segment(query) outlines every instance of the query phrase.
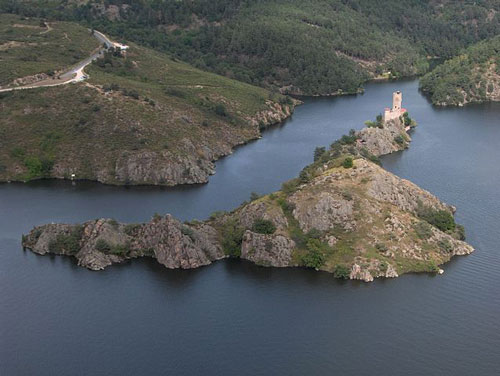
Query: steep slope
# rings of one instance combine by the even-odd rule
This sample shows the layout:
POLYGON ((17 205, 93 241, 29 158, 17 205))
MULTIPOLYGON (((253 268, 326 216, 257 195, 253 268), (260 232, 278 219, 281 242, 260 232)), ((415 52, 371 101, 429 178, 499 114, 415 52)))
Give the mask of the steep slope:
POLYGON ((420 89, 429 95, 433 104, 445 106, 446 105, 455 105, 462 106, 468 103, 490 101, 500 101, 500 35, 498 36, 471 46, 458 56, 445 62, 437 67, 431 72, 422 77, 420 84, 420 89))
POLYGON ((116 0, 112 1, 92 0, 87 1, 55 0, 29 1, 7 2, 3 10, 22 14, 43 14, 48 17, 81 21, 113 35, 170 52, 200 68, 266 87, 280 88, 284 92, 308 95, 353 93, 359 90, 363 82, 374 77, 398 77, 424 73, 428 67, 427 58, 449 58, 471 43, 496 35, 500 26, 500 5, 496 0, 464 1, 435 0, 431 1, 395 0, 364 1, 328 0, 275 0, 267 1, 245 0, 188 1, 116 0))
MULTIPOLYGON (((110 219, 100 219, 77 225, 51 224, 34 228, 23 240, 23 246, 39 254, 56 253, 75 257, 80 265, 95 270, 136 257, 149 256, 169 268, 195 268, 225 257, 240 257, 264 266, 283 267, 308 267, 333 273, 334 277, 369 281, 381 277, 392 278, 408 272, 439 272, 438 266, 450 260, 452 256, 470 254, 474 249, 463 241, 464 235, 463 228, 455 223, 453 215, 455 209, 419 187, 384 170, 374 162, 377 157, 367 152, 363 142, 372 137, 384 137, 397 129, 404 133, 404 126, 397 120, 375 132, 355 132, 334 143, 331 148, 319 155, 315 163, 305 168, 298 178, 284 184, 281 190, 244 204, 230 213, 216 213, 208 220, 203 222, 195 221, 183 224, 169 216, 155 216, 149 223, 124 225, 110 219)), ((404 149, 407 144, 395 143, 395 148, 387 152, 404 149)))
MULTIPOLYGON (((134 44, 124 53, 110 51, 86 69, 91 78, 83 83, 56 87, 1 93, 0 152, 0 180, 27 180, 47 177, 89 179, 111 184, 147 184, 170 185, 208 182, 209 175, 214 173, 214 160, 230 153, 233 147, 260 136, 260 130, 271 124, 281 121, 292 113, 295 100, 246 84, 199 70, 149 49, 134 44)), ((66 30, 67 23, 52 23, 71 38, 70 30, 66 30)))

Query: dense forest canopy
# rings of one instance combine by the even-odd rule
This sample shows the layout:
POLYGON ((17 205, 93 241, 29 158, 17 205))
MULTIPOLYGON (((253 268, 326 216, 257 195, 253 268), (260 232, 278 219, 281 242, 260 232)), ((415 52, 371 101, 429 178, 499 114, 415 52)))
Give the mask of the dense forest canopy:
POLYGON ((375 0, 371 1, 353 0, 151 0, 0 0, 0 11, 45 18, 79 21, 120 38, 138 42, 169 53, 200 68, 262 86, 281 88, 295 94, 327 94, 341 92, 356 92, 366 80, 384 73, 388 76, 397 77, 424 73, 428 68, 427 57, 449 58, 471 44, 500 33, 500 2, 495 0, 457 1, 435 0, 375 0))
POLYGON ((481 102, 487 100, 500 100, 500 35, 488 40, 482 41, 469 47, 461 54, 447 61, 423 77, 420 82, 420 86, 423 91, 429 94, 431 99, 434 104, 448 105, 460 105, 471 102, 481 102))

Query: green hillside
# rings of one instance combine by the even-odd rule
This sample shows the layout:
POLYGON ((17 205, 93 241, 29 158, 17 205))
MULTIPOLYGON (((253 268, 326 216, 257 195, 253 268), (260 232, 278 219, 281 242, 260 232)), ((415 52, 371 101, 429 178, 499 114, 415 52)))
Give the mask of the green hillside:
POLYGON ((172 0, 106 0, 73 1, 69 0, 27 0, 21 1, 3 0, 3 11, 50 18, 75 20, 107 32, 112 35, 168 52, 202 69, 261 86, 277 88, 297 94, 355 93, 367 79, 379 76, 398 77, 424 73, 428 67, 427 58, 449 58, 468 45, 497 34, 500 27, 500 3, 494 0, 460 1, 375 0, 371 1, 347 0, 271 0, 267 1, 249 0, 178 1, 172 0))
MULTIPOLYGON (((1 93, 0 109, 3 115, 0 124, 0 180, 25 180, 47 177, 69 178, 73 173, 80 179, 90 179, 112 184, 154 184, 169 185, 206 182, 214 168, 212 161, 231 152, 232 147, 259 136, 260 129, 289 115, 293 109, 293 100, 278 94, 273 94, 264 89, 210 73, 204 72, 152 50, 132 44, 125 54, 111 51, 85 69, 91 78, 83 83, 47 88, 42 88, 1 93)), ((54 22, 53 26, 71 38, 74 25, 54 22)))
POLYGON ((0 14, 0 87, 10 83, 15 79, 41 73, 53 75, 55 71, 67 68, 89 56, 91 52, 99 47, 97 39, 92 36, 87 29, 79 25, 67 22, 49 23, 36 19, 27 19, 14 15, 0 14))
POLYGON ((420 86, 423 91, 428 93, 433 103, 439 105, 461 105, 472 102, 481 102, 489 100, 500 101, 500 36, 479 43, 469 47, 463 53, 456 57, 447 61, 423 77, 420 82, 420 86))

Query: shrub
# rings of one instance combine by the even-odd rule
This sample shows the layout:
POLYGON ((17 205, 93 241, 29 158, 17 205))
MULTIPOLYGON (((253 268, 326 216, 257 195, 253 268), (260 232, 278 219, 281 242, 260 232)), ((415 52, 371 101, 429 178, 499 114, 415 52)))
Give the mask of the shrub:
POLYGON ((344 168, 349 169, 347 168, 352 168, 353 166, 353 161, 352 157, 346 157, 343 162, 342 165, 344 168))
POLYGON ((217 115, 225 117, 228 116, 228 113, 226 108, 224 104, 217 104, 215 107, 215 112, 217 115))
POLYGON ((459 240, 465 240, 466 238, 465 234, 465 230, 464 226, 457 224, 456 223, 456 228, 455 237, 459 240))
POLYGON ((438 210, 431 208, 424 207, 421 205, 417 210, 417 215, 422 219, 426 221, 440 230, 446 232, 454 232, 456 228, 456 224, 453 215, 449 211, 445 210, 438 210))
POLYGON ((424 221, 421 221, 414 225, 414 229, 417 235, 420 239, 426 240, 430 238, 433 234, 432 232, 432 228, 430 224, 424 221))
POLYGON ((127 235, 131 236, 135 234, 141 226, 140 224, 128 224, 124 227, 124 231, 127 235))
POLYGON ((194 241, 194 232, 190 227, 183 225, 181 228, 181 233, 186 236, 187 236, 192 240, 194 241))
POLYGON ((344 279, 349 279, 350 277, 350 270, 347 266, 339 264, 338 263, 335 267, 333 274, 335 278, 344 279))
POLYGON ((281 189, 285 194, 289 195, 293 193, 297 190, 298 187, 300 182, 299 179, 292 179, 288 181, 283 183, 281 189))
POLYGON ((302 261, 303 265, 309 268, 313 268, 318 269, 324 264, 325 260, 324 251, 327 246, 318 239, 310 239, 307 243, 307 253, 302 257, 302 261))
POLYGON ((55 240, 49 242, 48 248, 51 252, 60 253, 64 253, 73 254, 77 253, 80 249, 80 242, 83 232, 83 226, 75 226, 69 234, 58 234, 55 240))
POLYGON ((95 247, 98 251, 103 252, 108 252, 112 249, 111 248, 110 244, 103 239, 98 239, 96 242, 95 247))
POLYGON ((186 93, 181 90, 180 90, 176 88, 173 87, 165 89, 165 93, 168 95, 175 96, 180 98, 184 98, 186 97, 186 93))
POLYGON ((241 256, 241 246, 243 238, 244 229, 237 220, 232 219, 225 222, 221 228, 222 242, 222 246, 225 254, 230 256, 237 257, 241 256))
POLYGON ((438 245, 441 250, 447 253, 449 253, 453 250, 453 246, 451 244, 447 239, 443 239, 438 241, 438 245))
POLYGON ((398 135, 394 137, 394 141, 399 145, 404 145, 405 141, 405 140, 402 135, 398 135))
POLYGON ((323 155, 326 151, 325 147, 316 147, 314 151, 314 160, 315 162, 319 160, 323 155))
POLYGON ((264 234, 273 234, 276 230, 276 228, 272 221, 264 219, 257 219, 254 223, 252 229, 252 231, 257 233, 264 234))
POLYGON ((255 192, 251 192, 250 197, 250 201, 254 201, 260 198, 260 195, 259 194, 255 192))

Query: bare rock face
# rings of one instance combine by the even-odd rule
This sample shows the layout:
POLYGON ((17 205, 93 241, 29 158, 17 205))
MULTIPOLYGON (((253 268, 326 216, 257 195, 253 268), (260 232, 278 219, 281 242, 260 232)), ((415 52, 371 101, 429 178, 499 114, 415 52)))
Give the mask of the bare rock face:
POLYGON ((123 153, 116 163, 115 174, 115 180, 129 184, 145 184, 166 185, 171 186, 179 184, 185 184, 206 183, 210 175, 214 174, 215 170, 215 165, 211 160, 203 159, 197 159, 192 155, 181 158, 177 156, 173 156, 168 152, 156 152, 147 151, 138 153, 123 153))
POLYGON ((353 215, 353 201, 346 198, 339 192, 334 190, 323 190, 317 193, 313 190, 300 190, 289 199, 295 207, 293 211, 293 215, 298 221, 302 230, 308 233, 312 228, 322 231, 328 231, 334 226, 339 226, 346 229, 353 229, 355 225, 353 215))
POLYGON ((217 235, 214 229, 209 226, 204 225, 199 229, 195 229, 186 225, 181 224, 171 216, 168 215, 162 218, 154 219, 149 223, 141 228, 134 243, 134 247, 141 249, 151 249, 158 262, 171 269, 177 268, 188 269, 208 265, 213 261, 225 257, 216 240, 217 235))
POLYGON ((251 261, 259 265, 278 267, 285 267, 290 266, 293 251, 295 247, 295 242, 286 236, 278 234, 268 235, 255 233, 250 231, 246 231, 243 237, 241 252, 241 258, 251 261))
POLYGON ((270 101, 265 102, 269 109, 262 111, 258 113, 253 117, 249 119, 250 124, 255 126, 264 127, 281 122, 282 121, 291 116, 295 105, 302 103, 299 100, 291 99, 291 105, 282 105, 278 103, 270 101))
POLYGON ((405 129, 403 123, 398 119, 394 119, 384 124, 383 128, 373 127, 366 127, 357 133, 358 139, 358 146, 364 148, 374 155, 379 156, 389 154, 398 151, 403 150, 408 147, 408 144, 411 140, 405 129), (401 136, 402 139, 399 144, 396 140, 401 136))
POLYGON ((397 206, 403 210, 415 213, 420 204, 437 209, 453 211, 454 208, 441 202, 438 198, 409 181, 405 179, 400 178, 378 166, 363 159, 356 160, 357 169, 350 175, 355 182, 360 184, 363 179, 367 181, 366 186, 366 193, 371 197, 378 200, 390 203, 397 206))
POLYGON ((165 217, 155 217, 151 222, 140 225, 127 225, 118 223, 114 220, 102 219, 87 222, 81 225, 69 225, 53 224, 36 227, 23 240, 23 246, 39 254, 53 253, 76 257, 79 265, 92 270, 101 270, 110 265, 122 262, 128 259, 144 256, 154 257, 162 264, 169 268, 196 268, 225 257, 216 239, 216 231, 208 225, 200 225, 198 228, 182 224, 168 215, 165 217))

